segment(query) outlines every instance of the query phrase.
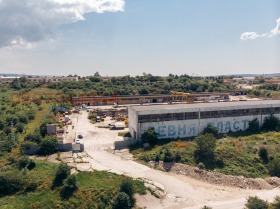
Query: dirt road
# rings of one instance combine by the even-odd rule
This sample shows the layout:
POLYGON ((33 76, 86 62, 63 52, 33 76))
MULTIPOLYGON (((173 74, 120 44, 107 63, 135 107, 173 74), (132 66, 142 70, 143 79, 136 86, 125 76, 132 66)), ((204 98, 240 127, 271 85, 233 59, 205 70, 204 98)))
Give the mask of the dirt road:
POLYGON ((118 131, 111 131, 107 129, 99 128, 89 122, 87 118, 87 112, 84 111, 79 114, 73 115, 74 130, 84 134, 84 140, 85 150, 91 158, 87 159, 90 162, 93 169, 110 171, 119 174, 124 174, 136 178, 143 178, 153 182, 158 187, 164 190, 167 194, 161 199, 157 199, 152 197, 148 198, 140 197, 138 202, 139 206, 146 207, 151 209, 158 208, 178 209, 185 208, 198 209, 205 205, 211 206, 215 209, 239 209, 243 208, 247 197, 251 195, 256 195, 271 202, 275 196, 280 194, 280 189, 259 191, 255 190, 244 190, 236 188, 223 187, 198 181, 185 176, 167 173, 147 167, 121 155, 117 155, 107 151, 108 148, 112 150, 115 141, 121 139, 117 135, 118 131))

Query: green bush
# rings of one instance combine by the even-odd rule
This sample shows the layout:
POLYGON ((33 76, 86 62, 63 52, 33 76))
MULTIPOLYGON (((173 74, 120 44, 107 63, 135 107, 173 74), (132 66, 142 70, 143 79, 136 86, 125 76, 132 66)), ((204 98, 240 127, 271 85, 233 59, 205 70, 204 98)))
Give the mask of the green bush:
POLYGON ((36 164, 34 160, 27 158, 29 157, 24 156, 23 157, 19 159, 18 163, 18 167, 20 170, 24 168, 28 168, 26 169, 31 170, 34 168, 35 168, 36 164))
POLYGON ((268 163, 269 159, 268 152, 266 148, 265 147, 261 147, 258 152, 259 157, 262 159, 265 164, 268 163))
POLYGON ((22 123, 18 123, 16 126, 16 128, 17 132, 22 133, 24 129, 24 124, 22 123))
POLYGON ((271 209, 280 209, 280 196, 276 196, 273 203, 270 205, 272 206, 271 209))
POLYGON ((152 145, 155 145, 158 141, 158 139, 157 134, 153 128, 151 128, 149 129, 144 131, 144 133, 143 133, 141 138, 142 138, 143 143, 148 143, 152 145))
POLYGON ((20 170, 24 168, 28 165, 29 161, 28 157, 24 156, 23 157, 19 159, 18 163, 18 167, 20 170))
POLYGON ((56 172, 55 177, 53 181, 52 188, 54 188, 62 185, 63 182, 70 174, 71 169, 70 168, 66 163, 60 163, 58 167, 56 172))
POLYGON ((275 176, 280 177, 280 159, 276 159, 272 160, 269 164, 269 172, 271 176, 275 176))
POLYGON ((173 154, 172 154, 168 148, 166 148, 164 152, 163 161, 166 162, 173 162, 174 160, 173 154))
POLYGON ((24 137, 24 141, 29 141, 34 142, 38 144, 41 142, 42 137, 37 129, 33 134, 29 134, 24 137))
POLYGON ((28 117, 24 115, 18 115, 19 122, 26 124, 28 123, 28 117))
POLYGON ((263 124, 261 128, 261 130, 266 131, 275 131, 279 130, 280 124, 280 120, 276 117, 273 115, 269 115, 271 116, 266 117, 264 120, 263 124))
POLYGON ((200 135, 195 138, 195 142, 197 147, 194 153, 194 155, 196 159, 197 162, 203 162, 206 167, 210 167, 214 165, 215 163, 215 157, 216 141, 217 141, 213 134, 205 134, 204 135, 200 135))
POLYGON ((211 134, 215 136, 216 138, 218 135, 218 130, 215 126, 211 125, 209 125, 203 130, 203 134, 211 134))
POLYGON ((122 192, 118 192, 115 198, 114 199, 112 206, 113 209, 129 209, 133 208, 133 207, 130 202, 129 196, 126 193, 122 192))
POLYGON ((1 120, 0 121, 0 130, 3 130, 4 126, 5 128, 5 123, 1 120))
POLYGON ((58 147, 58 143, 56 137, 48 136, 44 138, 39 145, 39 147, 37 151, 37 154, 40 155, 44 156, 53 154, 57 152, 58 150, 57 145, 58 147))
POLYGON ((200 162, 197 164, 197 166, 198 168, 204 170, 205 168, 205 167, 204 163, 200 162))
POLYGON ((0 174, 0 197, 6 196, 7 195, 11 195, 16 193, 20 191, 24 188, 24 182, 19 177, 9 173, 4 173, 6 174, 0 174))
POLYGON ((251 121, 249 121, 248 129, 247 130, 254 133, 259 132, 260 128, 260 125, 258 119, 257 118, 251 121))
POLYGON ((269 203, 268 202, 261 199, 256 196, 254 197, 250 197, 247 199, 247 203, 245 205, 247 209, 268 209, 269 205, 269 203))
POLYGON ((74 192, 75 191, 76 191, 78 187, 77 188, 76 177, 72 175, 69 175, 63 182, 63 186, 60 192, 61 198, 64 199, 69 199, 69 197, 71 197, 74 192))

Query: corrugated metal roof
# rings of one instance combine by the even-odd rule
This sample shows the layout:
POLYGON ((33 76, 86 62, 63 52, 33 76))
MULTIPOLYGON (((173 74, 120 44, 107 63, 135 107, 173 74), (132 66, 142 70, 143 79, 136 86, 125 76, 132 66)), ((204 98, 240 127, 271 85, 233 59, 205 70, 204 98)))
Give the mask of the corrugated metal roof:
POLYGON ((212 110, 219 109, 225 109, 234 108, 239 109, 248 108, 252 106, 260 107, 263 106, 279 106, 280 108, 280 100, 259 100, 255 101, 248 101, 228 102, 223 102, 203 103, 182 104, 169 104, 159 105, 161 104, 155 105, 140 105, 130 106, 131 109, 138 112, 145 111, 153 111, 158 112, 160 111, 167 112, 170 110, 198 110, 199 108, 212 110))

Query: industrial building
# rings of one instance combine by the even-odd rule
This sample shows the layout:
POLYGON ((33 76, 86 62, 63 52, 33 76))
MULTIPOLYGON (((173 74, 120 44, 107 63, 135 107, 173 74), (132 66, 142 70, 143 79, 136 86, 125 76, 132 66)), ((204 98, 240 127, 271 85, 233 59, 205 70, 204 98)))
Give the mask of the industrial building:
POLYGON ((122 96, 87 96, 71 97, 70 102, 74 105, 78 105, 85 104, 98 106, 101 105, 112 105, 116 103, 120 105, 133 104, 157 103, 176 103, 180 102, 189 103, 195 101, 210 101, 229 100, 229 93, 201 93, 193 94, 187 93, 177 92, 170 91, 171 94, 161 95, 138 95, 130 96, 132 95, 122 96))
POLYGON ((272 114, 280 118, 280 100, 260 100, 258 101, 228 102, 202 103, 184 104, 156 105, 144 105, 132 106, 128 108, 129 122, 129 130, 133 138, 140 139, 145 130, 150 128, 154 128, 158 135, 158 138, 184 138, 199 135, 209 124, 217 127, 219 133, 226 133, 230 131, 234 132, 247 129, 249 121, 257 118, 262 125, 264 118, 272 114))

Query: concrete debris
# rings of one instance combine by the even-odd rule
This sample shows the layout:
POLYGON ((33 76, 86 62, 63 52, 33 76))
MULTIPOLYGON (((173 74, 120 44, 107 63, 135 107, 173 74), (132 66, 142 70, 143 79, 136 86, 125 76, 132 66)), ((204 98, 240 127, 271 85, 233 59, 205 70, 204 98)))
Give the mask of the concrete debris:
POLYGON ((264 179, 258 178, 246 178, 242 176, 236 176, 226 175, 218 172, 212 171, 208 171, 187 165, 178 163, 167 163, 161 162, 157 163, 152 161, 148 164, 153 167, 178 174, 185 175, 198 180, 209 183, 224 186, 234 187, 238 187, 244 189, 267 190, 275 188, 280 187, 280 178, 274 177, 264 179))

